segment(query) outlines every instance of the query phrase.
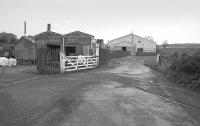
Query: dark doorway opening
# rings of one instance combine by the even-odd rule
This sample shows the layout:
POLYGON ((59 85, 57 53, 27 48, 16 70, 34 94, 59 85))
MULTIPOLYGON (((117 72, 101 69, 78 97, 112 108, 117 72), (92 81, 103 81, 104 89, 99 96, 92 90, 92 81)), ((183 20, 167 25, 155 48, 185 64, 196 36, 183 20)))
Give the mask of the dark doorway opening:
POLYGON ((47 45, 48 53, 51 58, 51 59, 55 60, 59 60, 59 55, 61 54, 59 54, 61 46, 60 48, 60 45, 47 45))
POLYGON ((127 48, 126 47, 122 47, 123 52, 124 51, 127 51, 127 48))
POLYGON ((76 47, 74 46, 66 46, 65 49, 65 55, 68 56, 72 56, 76 54, 76 47))
POLYGON ((137 48, 137 54, 138 56, 142 56, 143 54, 143 48, 137 48))

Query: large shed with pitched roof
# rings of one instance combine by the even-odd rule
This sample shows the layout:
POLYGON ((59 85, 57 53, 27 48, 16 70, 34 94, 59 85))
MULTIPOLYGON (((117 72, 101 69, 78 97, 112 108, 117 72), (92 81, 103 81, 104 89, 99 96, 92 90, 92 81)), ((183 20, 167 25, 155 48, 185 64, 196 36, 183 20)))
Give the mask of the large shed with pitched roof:
POLYGON ((131 55, 156 55, 156 42, 147 39, 134 34, 128 34, 130 35, 126 35, 112 40, 108 41, 108 45, 111 51, 112 50, 120 50, 127 51, 131 52, 131 55))
POLYGON ((15 47, 15 57, 18 61, 19 62, 24 61, 22 62, 26 61, 29 61, 34 62, 36 59, 36 45, 34 39, 34 37, 32 36, 22 36, 18 41, 15 47))
POLYGON ((92 35, 79 31, 70 32, 70 33, 64 35, 51 31, 50 23, 47 28, 47 31, 40 33, 34 36, 35 41, 37 44, 37 48, 40 48, 42 45, 43 47, 45 46, 49 48, 51 47, 54 48, 58 48, 62 51, 64 51, 66 56, 71 56, 86 55, 95 54, 96 45, 96 41, 93 35, 92 35))

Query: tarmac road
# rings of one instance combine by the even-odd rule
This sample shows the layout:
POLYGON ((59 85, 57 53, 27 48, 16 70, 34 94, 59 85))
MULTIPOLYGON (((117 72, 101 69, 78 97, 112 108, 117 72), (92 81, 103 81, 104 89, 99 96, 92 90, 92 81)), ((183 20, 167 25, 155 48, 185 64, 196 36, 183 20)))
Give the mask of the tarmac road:
POLYGON ((171 101, 168 101, 155 95, 147 93, 133 87, 128 86, 123 82, 127 82, 131 79, 131 83, 156 91, 161 92, 173 97, 181 97, 185 99, 191 99, 187 101, 199 105, 200 100, 194 96, 190 96, 187 94, 176 95, 177 93, 172 92, 164 88, 154 88, 148 83, 144 83, 144 80, 150 82, 152 81, 161 83, 167 85, 166 80, 159 76, 162 75, 157 74, 146 67, 141 65, 142 59, 134 57, 126 57, 124 58, 111 60, 106 66, 92 71, 50 76, 24 82, 18 85, 15 85, 0 89, 0 126, 199 126, 200 124, 199 120, 200 112, 180 105, 171 101), (117 80, 118 79, 112 75, 119 75, 125 78, 117 80))

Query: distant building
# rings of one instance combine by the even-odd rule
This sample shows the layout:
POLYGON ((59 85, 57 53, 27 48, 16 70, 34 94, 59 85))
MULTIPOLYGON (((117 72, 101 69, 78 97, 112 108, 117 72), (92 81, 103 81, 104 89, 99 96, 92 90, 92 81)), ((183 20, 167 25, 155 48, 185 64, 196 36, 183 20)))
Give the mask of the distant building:
POLYGON ((104 44, 104 40, 102 39, 97 39, 97 44, 99 44, 100 48, 105 49, 106 49, 106 45, 104 44))
MULTIPOLYGON (((200 48, 200 44, 198 43, 186 43, 184 44, 167 44, 167 47, 165 48, 200 48)), ((162 48, 163 48, 163 47, 162 46, 162 48)))
POLYGON ((162 56, 165 55, 169 55, 169 56, 174 54, 177 53, 179 57, 180 56, 183 54, 186 54, 191 56, 200 51, 200 44, 196 43, 187 43, 185 44, 168 44, 167 47, 162 47, 164 46, 160 45, 160 53, 162 56))
POLYGON ((130 51, 131 53, 131 55, 156 55, 156 42, 141 37, 133 34, 128 34, 130 35, 126 35, 112 40, 108 41, 108 45, 111 51, 112 50, 117 50, 130 51))
POLYGON ((34 62, 36 59, 36 45, 34 41, 34 38, 31 36, 22 36, 18 41, 16 45, 15 46, 14 52, 15 54, 15 58, 19 61, 17 62, 24 61, 30 61, 34 62))

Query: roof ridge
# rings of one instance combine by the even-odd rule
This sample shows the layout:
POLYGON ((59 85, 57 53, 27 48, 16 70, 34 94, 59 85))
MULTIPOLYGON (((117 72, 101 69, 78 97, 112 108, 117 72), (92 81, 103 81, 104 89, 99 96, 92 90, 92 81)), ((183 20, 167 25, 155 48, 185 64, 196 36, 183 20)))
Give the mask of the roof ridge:
POLYGON ((62 36, 64 35, 53 31, 45 31, 40 33, 39 33, 33 36, 34 37, 38 36, 45 33, 52 33, 57 34, 62 36))
POLYGON ((94 36, 81 31, 74 31, 66 34, 63 35, 67 36, 70 35, 74 33, 78 33, 79 35, 88 36, 94 36))
MULTIPOLYGON (((148 40, 149 39, 147 39, 138 35, 134 34, 129 34, 122 36, 111 40, 107 42, 113 41, 124 37, 132 35, 140 38, 148 40)), ((151 40, 148 41, 151 41, 153 42, 156 43, 155 41, 151 40)))

